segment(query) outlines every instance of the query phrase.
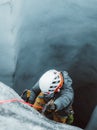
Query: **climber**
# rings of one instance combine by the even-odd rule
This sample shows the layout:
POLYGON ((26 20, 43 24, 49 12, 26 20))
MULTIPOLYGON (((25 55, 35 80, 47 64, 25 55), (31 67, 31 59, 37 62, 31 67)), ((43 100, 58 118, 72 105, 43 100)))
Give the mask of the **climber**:
POLYGON ((31 89, 32 90, 27 90, 27 89, 23 92, 21 96, 25 101, 30 103, 34 105, 32 106, 39 111, 39 112, 43 114, 48 118, 58 122, 70 124, 72 124, 74 119, 74 112, 72 108, 72 105, 74 97, 74 92, 72 86, 72 81, 70 77, 66 71, 58 71, 54 69, 50 69, 52 70, 49 70, 42 75, 39 80, 31 89), (40 107, 36 107, 34 106, 40 106, 44 108, 42 110, 40 107))

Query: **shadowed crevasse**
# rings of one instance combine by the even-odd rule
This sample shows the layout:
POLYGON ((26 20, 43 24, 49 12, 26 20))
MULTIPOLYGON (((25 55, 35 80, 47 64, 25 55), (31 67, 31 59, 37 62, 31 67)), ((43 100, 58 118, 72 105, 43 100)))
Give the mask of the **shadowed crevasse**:
POLYGON ((75 94, 74 106, 75 112, 75 123, 80 126, 86 126, 90 118, 92 112, 94 108, 97 104, 97 77, 97 60, 96 62, 97 45, 95 44, 86 44, 80 49, 78 54, 76 56, 76 61, 71 66, 69 71, 71 74, 72 80, 73 78, 73 83, 75 94))

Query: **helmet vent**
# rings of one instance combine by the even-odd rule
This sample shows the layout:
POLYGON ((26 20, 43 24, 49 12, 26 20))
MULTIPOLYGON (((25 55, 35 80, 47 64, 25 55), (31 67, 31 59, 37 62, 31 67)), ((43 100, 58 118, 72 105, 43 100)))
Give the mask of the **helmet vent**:
POLYGON ((57 82, 54 82, 56 81, 52 82, 54 84, 57 82))
POLYGON ((59 79, 61 77, 57 76, 53 79, 59 79))
POLYGON ((53 92, 55 90, 50 90, 48 91, 53 92))
POLYGON ((54 72, 54 74, 57 74, 57 72, 54 72))
POLYGON ((55 88, 57 86, 50 86, 50 88, 55 88))
POLYGON ((59 83, 61 81, 56 81, 59 83))

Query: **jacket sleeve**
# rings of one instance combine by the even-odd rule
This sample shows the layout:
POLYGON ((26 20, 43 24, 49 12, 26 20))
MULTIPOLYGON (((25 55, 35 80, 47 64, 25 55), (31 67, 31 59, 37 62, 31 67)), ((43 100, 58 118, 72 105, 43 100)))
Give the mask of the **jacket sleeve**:
POLYGON ((55 102, 54 102, 57 107, 57 110, 61 110, 69 106, 73 101, 74 96, 74 92, 72 86, 72 81, 67 72, 64 71, 63 74, 64 80, 64 84, 62 90, 61 90, 59 98, 56 99, 55 102))
POLYGON ((39 87, 39 82, 37 82, 31 89, 31 94, 29 100, 29 102, 33 104, 34 103, 36 98, 41 91, 39 87))

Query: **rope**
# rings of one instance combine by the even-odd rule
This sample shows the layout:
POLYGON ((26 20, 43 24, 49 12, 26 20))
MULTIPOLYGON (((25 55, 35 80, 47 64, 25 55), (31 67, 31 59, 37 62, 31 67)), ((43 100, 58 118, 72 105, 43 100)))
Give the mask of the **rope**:
POLYGON ((32 104, 28 103, 23 100, 20 100, 16 98, 15 99, 5 100, 0 100, 0 104, 10 103, 15 102, 19 102, 27 105, 31 107, 42 109, 44 108, 40 106, 36 106, 32 104))

